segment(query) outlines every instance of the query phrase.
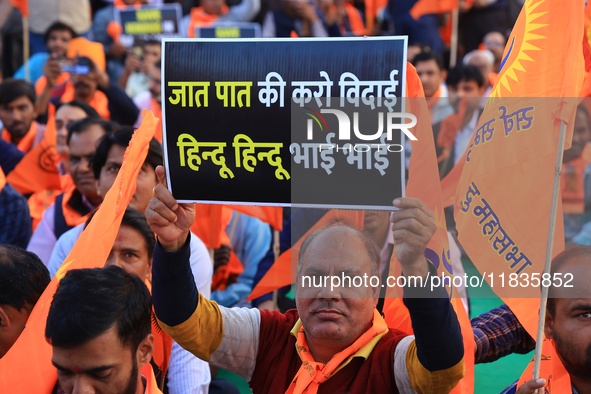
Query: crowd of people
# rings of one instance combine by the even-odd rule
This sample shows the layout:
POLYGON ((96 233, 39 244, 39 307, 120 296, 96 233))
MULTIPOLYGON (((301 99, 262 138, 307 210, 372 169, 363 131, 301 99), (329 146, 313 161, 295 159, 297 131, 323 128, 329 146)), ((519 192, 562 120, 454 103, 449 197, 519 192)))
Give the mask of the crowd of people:
MULTIPOLYGON (((413 334, 389 328, 379 312, 380 291, 376 288, 305 288, 301 281, 250 301, 249 294, 273 264, 276 257, 305 235, 326 212, 318 209, 284 209, 284 230, 274 240, 272 227, 256 217, 223 207, 221 247, 210 251, 192 229, 197 215, 192 204, 179 204, 164 184, 162 127, 159 123, 137 180, 137 186, 103 268, 69 270, 60 282, 48 314, 45 336, 53 349, 52 362, 59 376, 53 392, 149 393, 157 387, 168 394, 240 392, 231 382, 216 376, 221 368, 243 377, 255 393, 376 393, 391 392, 448 393, 464 377, 464 346, 459 322, 444 286, 430 291, 408 285, 404 290, 404 302, 412 321, 413 334)), ((411 11, 417 0, 178 0, 29 0, 29 60, 23 65, 22 25, 19 10, 0 0, 0 33, 2 37, 0 99, 0 257, 0 359, 17 341, 37 300, 58 271, 114 183, 144 108, 161 117, 161 42, 147 39, 131 47, 122 44, 115 26, 117 8, 178 3, 183 15, 178 26, 180 37, 195 37, 197 29, 219 22, 259 24, 263 37, 345 37, 371 35, 408 35, 408 60, 420 78, 430 113, 440 178, 445 178, 464 155, 503 62, 503 51, 523 0, 460 0, 458 37, 451 37, 452 13, 416 15, 411 11), (11 184, 10 173, 21 171, 27 154, 44 142, 47 132, 55 132, 57 186, 52 189, 23 189, 21 184, 11 184), (457 38, 458 64, 450 66, 450 44, 457 38)), ((591 260, 591 104, 584 100, 577 108, 571 148, 564 152, 561 187, 567 250, 554 258, 552 272, 573 272, 577 299, 551 288, 545 330, 571 378, 573 393, 591 393, 588 323, 591 301, 586 280, 591 260)), ((363 231, 340 221, 307 235, 299 250, 298 278, 346 273, 383 275, 394 252, 403 275, 421 277, 438 274, 423 254, 436 229, 432 211, 418 199, 402 198, 395 201, 396 212, 365 211, 363 231)), ((473 319, 475 363, 491 362, 512 353, 529 353, 536 343, 505 304, 473 319)), ((463 258, 450 207, 446 213, 451 264, 456 275, 463 273, 463 258)), ((512 385, 506 392, 529 393, 547 383, 533 380, 518 389, 512 385)), ((470 313, 469 294, 464 287, 460 292, 465 310, 470 313)))

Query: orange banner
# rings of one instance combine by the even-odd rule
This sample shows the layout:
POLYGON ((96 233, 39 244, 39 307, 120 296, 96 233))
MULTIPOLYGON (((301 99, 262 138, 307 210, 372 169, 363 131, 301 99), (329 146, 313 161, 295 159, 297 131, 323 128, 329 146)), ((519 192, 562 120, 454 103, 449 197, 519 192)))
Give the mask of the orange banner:
POLYGON ((224 212, 223 205, 211 204, 195 204, 196 216, 195 221, 191 228, 191 230, 196 236, 200 238, 207 248, 214 249, 219 248, 222 243, 229 244, 229 240, 225 234, 225 229, 231 219, 231 210, 225 210, 225 214, 224 212))
MULTIPOLYGON (((498 78, 467 149, 466 159, 458 187, 454 212, 460 241, 474 264, 485 277, 493 289, 513 311, 527 331, 535 338, 537 334, 540 286, 524 284, 525 280, 519 281, 519 287, 511 287, 508 282, 501 284, 501 278, 532 278, 543 273, 551 210, 554 172, 561 121, 567 124, 566 147, 570 146, 578 95, 585 71, 582 47, 584 22, 584 0, 563 1, 557 0, 527 0, 508 40, 498 78)), ((553 257, 564 248, 562 210, 559 201, 553 247, 553 257)), ((554 387, 554 393, 570 392, 570 387, 565 385, 564 390, 554 387)))
MULTIPOLYGON (((434 235, 427 246, 426 257, 438 270, 438 272, 453 276, 453 269, 451 263, 442 196, 432 130, 427 103, 416 70, 411 65, 407 65, 407 81, 410 112, 414 114, 418 121, 413 133, 417 137, 417 141, 411 141, 412 151, 409 166, 409 175, 407 187, 407 196, 417 198, 424 202, 433 213, 437 229, 434 235)), ((461 326, 464 343, 464 360, 466 368, 465 376, 451 393, 472 394, 474 389, 474 344, 473 335, 469 319, 460 298, 457 294, 453 294, 452 303, 461 326)), ((404 305, 401 296, 391 287, 388 292, 384 307, 385 318, 389 327, 396 328, 409 333, 413 332, 408 311, 404 305)), ((390 265, 390 275, 396 276, 400 275, 400 265, 396 259, 396 254, 394 249, 390 265)))
POLYGON ((147 155, 150 141, 154 134, 156 120, 151 113, 144 112, 142 124, 133 137, 125 154, 122 166, 112 187, 107 194, 101 206, 74 246, 61 268, 52 280, 34 307, 24 330, 14 345, 0 361, 0 392, 5 393, 14 392, 16 387, 22 393, 51 393, 57 381, 56 369, 51 363, 52 349, 45 339, 45 327, 48 310, 59 281, 69 269, 102 267, 107 258, 117 234, 122 217, 136 189, 136 179, 147 155))

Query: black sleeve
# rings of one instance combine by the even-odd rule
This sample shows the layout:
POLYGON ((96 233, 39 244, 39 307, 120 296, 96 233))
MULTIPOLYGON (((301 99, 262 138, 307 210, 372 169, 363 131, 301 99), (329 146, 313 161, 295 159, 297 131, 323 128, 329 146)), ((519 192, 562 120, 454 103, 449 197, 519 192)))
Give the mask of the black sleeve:
POLYGON ((112 120, 122 125, 126 125, 133 126, 137 120, 139 114, 139 110, 129 96, 125 92, 123 89, 116 84, 110 83, 108 88, 104 92, 108 100, 108 108, 111 114, 111 120, 112 120))
MULTIPOLYGON (((422 365, 429 371, 443 370, 452 367, 462 360, 464 353, 463 340, 459 323, 455 312, 450 302, 446 289, 442 287, 435 287, 432 292, 430 287, 413 287, 407 286, 404 290, 404 303, 409 311, 414 332, 418 358, 422 365)), ((431 276, 438 274, 435 268, 430 264, 431 276)))
POLYGON ((5 141, 0 138, 0 167, 6 176, 12 171, 21 160, 25 154, 19 150, 16 146, 5 141))
POLYGON ((152 294, 155 313, 160 320, 169 326, 174 326, 184 322, 193 314, 197 307, 198 301, 198 293, 190 266, 190 240, 191 236, 190 233, 184 245, 179 251, 172 253, 166 252, 157 241, 154 251, 152 270, 152 294))

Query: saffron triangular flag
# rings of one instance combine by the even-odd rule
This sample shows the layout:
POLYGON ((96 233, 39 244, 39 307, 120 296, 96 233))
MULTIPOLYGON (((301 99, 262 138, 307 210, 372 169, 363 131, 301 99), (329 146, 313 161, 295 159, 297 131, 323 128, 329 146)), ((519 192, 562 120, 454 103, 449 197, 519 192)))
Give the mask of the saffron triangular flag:
MULTIPOLYGON (((575 113, 585 69, 581 44, 583 37, 584 0, 563 1, 557 0, 527 0, 524 5, 508 41, 503 58, 500 72, 468 147, 463 171, 458 186, 454 214, 460 241, 472 261, 494 290, 512 310, 526 330, 535 338, 537 332, 540 288, 522 281, 516 288, 500 278, 533 278, 543 272, 549 228, 554 176, 560 125, 563 121, 567 126, 566 146, 570 146, 575 113), (554 34, 559 28, 561 35, 554 34)), ((553 245, 553 257, 564 248, 561 205, 559 201, 553 245)), ((555 393, 567 392, 559 389, 555 393)))
POLYGON ((23 17, 28 17, 29 13, 28 2, 28 0, 10 0, 10 1, 14 7, 18 9, 23 17))
POLYGON ((15 388, 24 393, 51 393, 57 381, 56 369, 51 363, 52 349, 45 339, 45 327, 48 310, 59 281, 68 269, 103 267, 117 234, 122 217, 136 189, 136 178, 146 158, 150 141, 153 137, 156 120, 150 113, 144 113, 142 124, 133 137, 126 151, 122 166, 112 187, 107 194, 101 206, 74 246, 61 268, 52 280, 34 307, 24 330, 17 341, 0 361, 0 393, 14 392, 15 388))
MULTIPOLYGON (((451 263, 446 225, 439 179, 439 174, 428 107, 419 78, 413 66, 407 64, 407 94, 409 111, 415 115, 418 121, 413 133, 417 136, 417 141, 411 141, 412 151, 409 166, 409 175, 407 187, 407 196, 417 198, 424 202, 433 213, 437 229, 427 246, 426 257, 438 270, 446 275, 453 275, 453 269, 451 263)), ((462 331, 464 346, 464 352, 465 376, 454 389, 452 393, 468 394, 473 392, 474 380, 474 346, 473 335, 469 319, 460 298, 456 294, 452 294, 452 304, 456 312, 462 331)), ((411 322, 408 311, 404 305, 400 296, 394 289, 389 288, 387 292, 384 307, 385 320, 390 328, 396 328, 406 332, 412 332, 411 322)), ((390 275, 400 276, 400 265, 396 259, 396 254, 394 249, 390 265, 390 275)))

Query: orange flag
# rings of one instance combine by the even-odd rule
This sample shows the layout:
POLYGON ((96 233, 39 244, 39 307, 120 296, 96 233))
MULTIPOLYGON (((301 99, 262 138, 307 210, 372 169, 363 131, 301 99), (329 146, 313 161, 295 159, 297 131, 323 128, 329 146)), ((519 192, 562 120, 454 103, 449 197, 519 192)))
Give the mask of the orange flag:
POLYGON ((306 237, 313 232, 322 228, 335 220, 344 220, 349 222, 355 227, 361 230, 363 229, 364 215, 362 211, 346 210, 330 210, 313 226, 288 250, 281 254, 258 284, 255 287, 247 300, 251 300, 285 286, 290 285, 295 282, 298 260, 299 251, 301 244, 306 237))
POLYGON ((274 229, 278 231, 282 231, 283 227, 283 207, 255 206, 232 205, 227 205, 225 206, 234 210, 254 217, 262 221, 271 225, 274 229))
MULTIPOLYGON (((565 393, 571 393, 570 384, 570 377, 560 361, 554 345, 554 341, 549 339, 545 339, 542 346, 542 356, 540 366, 540 376, 546 378, 547 384, 546 388, 549 393, 556 393, 560 394, 565 393)), ((519 379, 517 387, 518 388, 528 381, 532 379, 533 374, 534 362, 533 357, 532 359, 519 379)))
POLYGON ((585 62, 585 76, 583 84, 581 88, 580 97, 590 97, 591 95, 591 30, 591 4, 587 3, 585 10, 585 33, 583 39, 583 51, 585 62))
POLYGON ((43 139, 40 143, 28 152, 7 177, 7 182, 11 184, 17 191, 24 195, 46 190, 61 190, 61 184, 57 166, 60 160, 60 156, 57 152, 56 147, 55 110, 55 106, 49 105, 47 124, 43 139))
POLYGON ((146 158, 150 141, 153 137, 156 121, 151 113, 144 113, 142 124, 133 137, 125 154, 122 166, 112 187, 107 194, 101 206, 74 246, 61 268, 52 280, 34 307, 24 330, 15 344, 0 361, 0 393, 14 392, 15 388, 24 393, 51 393, 57 381, 56 369, 51 363, 52 349, 45 339, 45 327, 48 310, 59 281, 69 269, 90 268, 102 267, 107 258, 117 234, 122 217, 136 189, 136 178, 146 158))
POLYGON ((227 209, 224 214, 223 205, 211 204, 196 204, 196 216, 195 221, 191 228, 191 232, 192 232, 203 241, 207 248, 215 249, 220 247, 221 243, 229 243, 229 240, 225 240, 228 236, 224 237, 226 227, 231 219, 231 211, 227 209))
POLYGON ((410 11, 410 15, 415 19, 419 19, 422 15, 431 14, 437 14, 449 12, 459 8, 459 0, 418 0, 415 4, 410 11))
MULTIPOLYGON (((526 1, 508 41, 503 58, 501 71, 469 145, 463 172, 459 182, 454 212, 460 241, 473 262, 495 291, 513 311, 526 330, 535 338, 537 332, 540 288, 520 280, 517 288, 510 286, 508 280, 518 274, 523 274, 520 278, 531 279, 543 272, 549 227, 554 170, 556 160, 559 130, 561 122, 567 123, 566 146, 570 146, 578 95, 585 71, 581 42, 583 38, 584 0, 532 0, 526 1), (555 34, 558 28, 562 34, 555 34)), ((562 213, 559 208, 554 235, 553 257, 564 248, 562 213)), ((554 393, 570 392, 570 386, 561 387, 553 386, 554 393)))
MULTIPOLYGON (((554 170, 560 121, 567 122, 567 130, 572 133, 578 93, 584 75, 584 63, 581 47, 583 32, 583 0, 575 0, 565 3, 558 0, 535 0, 526 2, 511 34, 505 51, 502 69, 470 143, 458 189, 455 216, 461 242, 474 263, 481 272, 500 274, 543 272, 550 215, 532 215, 533 212, 550 212, 554 170), (568 26, 560 36, 553 33, 560 26, 568 26)), ((507 303, 533 337, 537 331, 537 313, 539 306, 536 298, 522 311, 507 303)), ((558 216, 554 242, 554 256, 564 248, 564 242, 561 216, 558 216)), ((539 297, 539 289, 531 286, 528 291, 523 289, 519 296, 539 297)), ((493 281, 492 288, 498 292, 504 289, 493 281)), ((571 139, 567 134, 567 147, 571 139)))
MULTIPOLYGON (((420 80, 413 65, 407 64, 407 81, 410 112, 417 116, 417 125, 413 131, 418 140, 412 142, 412 152, 409 165, 409 173, 406 196, 417 198, 424 202, 433 213, 437 229, 429 243, 425 254, 428 260, 437 268, 439 273, 453 275, 443 206, 432 128, 430 122, 429 111, 420 80)), ((466 370, 465 376, 454 389, 452 393, 472 394, 474 389, 474 344, 473 335, 469 319, 461 300, 456 294, 452 294, 452 303, 461 326, 464 344, 464 361, 466 370)), ((396 289, 388 289, 383 311, 389 327, 398 329, 405 332, 411 333, 412 329, 410 317, 400 295, 396 296, 396 289)), ((395 250, 393 251, 390 267, 390 275, 400 276, 400 265, 396 259, 395 250)))
POLYGON ((10 0, 10 1, 14 7, 18 9, 23 17, 28 17, 29 13, 28 4, 28 0, 10 0))
POLYGON ((146 377, 146 383, 145 394, 162 394, 162 391, 159 389, 155 378, 154 371, 150 363, 148 363, 141 368, 141 372, 142 376, 146 377))

